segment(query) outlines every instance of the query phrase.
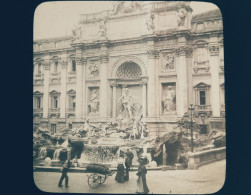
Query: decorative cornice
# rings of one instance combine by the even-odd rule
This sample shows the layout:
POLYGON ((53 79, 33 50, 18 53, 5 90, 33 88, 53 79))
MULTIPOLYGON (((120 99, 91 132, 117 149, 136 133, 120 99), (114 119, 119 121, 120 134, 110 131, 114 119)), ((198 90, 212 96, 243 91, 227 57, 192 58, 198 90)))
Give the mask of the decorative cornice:
POLYGON ((102 54, 104 55, 100 55, 99 58, 101 64, 104 63, 108 63, 109 59, 109 55, 107 54, 102 54))
POLYGON ((209 45, 209 54, 212 56, 219 55, 219 46, 217 45, 209 45))
POLYGON ((149 59, 152 59, 159 58, 159 51, 157 50, 152 49, 154 50, 148 50, 147 53, 149 59))

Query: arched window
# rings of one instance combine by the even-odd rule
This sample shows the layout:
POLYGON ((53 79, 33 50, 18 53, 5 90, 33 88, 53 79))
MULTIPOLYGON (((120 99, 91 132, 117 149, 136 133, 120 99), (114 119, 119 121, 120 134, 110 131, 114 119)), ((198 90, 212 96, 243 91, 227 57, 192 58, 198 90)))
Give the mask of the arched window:
POLYGON ((119 66, 118 70, 117 68, 116 76, 119 78, 130 79, 134 79, 139 78, 142 74, 142 72, 140 66, 133 62, 126 62, 119 66))

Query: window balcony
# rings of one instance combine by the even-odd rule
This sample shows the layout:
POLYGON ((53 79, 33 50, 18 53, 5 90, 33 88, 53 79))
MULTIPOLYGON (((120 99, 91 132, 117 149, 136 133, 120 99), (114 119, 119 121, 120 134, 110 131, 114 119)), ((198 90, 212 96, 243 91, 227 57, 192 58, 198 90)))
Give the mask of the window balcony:
POLYGON ((225 117, 225 104, 221 104, 221 116, 225 117))
POLYGON ((33 117, 37 117, 41 118, 43 114, 43 108, 34 108, 33 111, 33 117))
POLYGON ((55 116, 58 117, 60 116, 60 108, 50 108, 49 111, 49 117, 55 116))
POLYGON ((34 108, 33 111, 33 113, 42 113, 43 112, 43 108, 34 108))
POLYGON ((60 108, 51 108, 50 107, 49 112, 54 113, 59 113, 60 112, 60 108))
POLYGON ((75 108, 67 108, 67 112, 75 112, 75 108))
POLYGON ((208 116, 210 116, 212 111, 211 110, 211 105, 195 105, 195 111, 196 115, 205 114, 208 116))
POLYGON ((66 108, 66 117, 73 116, 75 116, 75 108, 66 108))

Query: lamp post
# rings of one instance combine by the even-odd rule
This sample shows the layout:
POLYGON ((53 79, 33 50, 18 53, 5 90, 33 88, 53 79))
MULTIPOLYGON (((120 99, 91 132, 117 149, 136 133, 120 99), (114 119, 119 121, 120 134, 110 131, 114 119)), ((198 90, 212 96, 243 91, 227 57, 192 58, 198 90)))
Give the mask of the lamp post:
POLYGON ((190 118, 190 122, 191 136, 191 152, 193 152, 193 111, 195 108, 194 109, 193 104, 190 104, 190 107, 187 109, 189 109, 191 114, 190 118))
POLYGON ((190 104, 190 107, 187 109, 191 112, 187 113, 185 113, 182 119, 180 119, 182 120, 178 122, 179 126, 185 127, 186 129, 190 129, 191 133, 191 152, 195 151, 194 150, 193 134, 193 112, 195 108, 194 109, 193 104, 190 104), (190 121, 189 119, 190 117, 190 121))

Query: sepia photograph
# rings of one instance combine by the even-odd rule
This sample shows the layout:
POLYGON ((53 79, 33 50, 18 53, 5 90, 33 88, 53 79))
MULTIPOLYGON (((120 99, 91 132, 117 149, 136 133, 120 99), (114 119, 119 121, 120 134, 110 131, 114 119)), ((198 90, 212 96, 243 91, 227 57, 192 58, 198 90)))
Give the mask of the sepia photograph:
POLYGON ((194 1, 53 1, 40 4, 34 12, 33 47, 33 176, 36 187, 43 192, 102 194, 209 194, 218 192, 224 185, 226 172, 226 140, 225 107, 224 51, 223 20, 221 11, 216 4, 194 1))

